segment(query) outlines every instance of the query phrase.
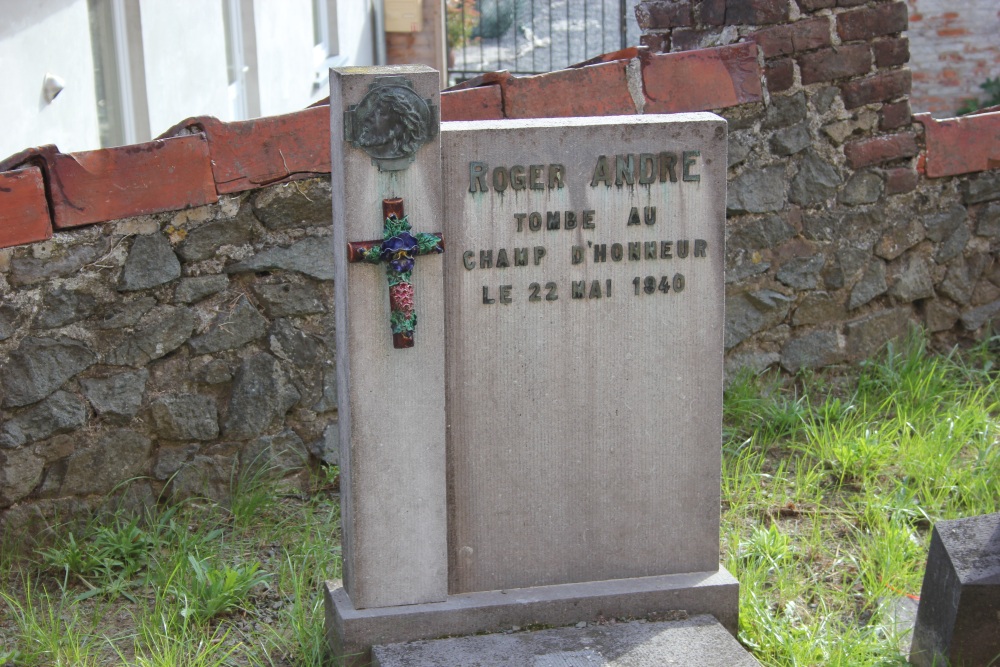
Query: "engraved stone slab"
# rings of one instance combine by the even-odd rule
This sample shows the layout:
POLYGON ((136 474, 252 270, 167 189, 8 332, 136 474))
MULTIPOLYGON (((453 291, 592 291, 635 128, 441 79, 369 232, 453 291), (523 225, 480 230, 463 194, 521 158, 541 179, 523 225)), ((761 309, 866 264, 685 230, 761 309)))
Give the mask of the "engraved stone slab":
POLYGON ((714 114, 447 123, 441 127, 445 190, 445 291, 449 482, 449 593, 458 593, 718 570, 723 338, 726 123, 714 114))
MULTIPOLYGON (((439 78, 435 71, 421 65, 385 68, 350 68, 331 71, 331 171, 335 281, 336 353, 342 500, 344 587, 356 609, 442 601, 447 595, 443 286, 441 254, 422 257, 413 277, 415 309, 421 317, 419 339, 411 349, 394 349, 389 332, 390 300, 384 267, 347 262, 347 242, 383 237, 383 199, 403 198, 409 218, 417 229, 437 229, 442 217, 439 133, 423 133, 420 146, 407 144, 406 168, 388 170, 372 164, 372 155, 346 138, 344 117, 369 94, 378 80, 409 84, 407 96, 439 106, 439 78)), ((379 115, 376 132, 392 132, 396 119, 379 115)))

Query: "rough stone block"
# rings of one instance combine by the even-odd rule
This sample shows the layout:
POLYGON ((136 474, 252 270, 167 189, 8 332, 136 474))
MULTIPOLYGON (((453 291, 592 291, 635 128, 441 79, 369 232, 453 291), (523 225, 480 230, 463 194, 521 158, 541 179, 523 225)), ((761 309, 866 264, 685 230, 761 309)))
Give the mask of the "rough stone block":
POLYGON ((804 93, 800 91, 794 94, 772 98, 761 125, 762 130, 772 129, 789 126, 805 120, 808 112, 806 97, 804 93))
POLYGON ((161 232, 148 235, 137 236, 133 242, 120 276, 117 287, 118 291, 134 291, 152 288, 169 282, 181 277, 181 265, 167 238, 161 232))
POLYGON ((938 522, 933 531, 909 660, 918 667, 947 664, 956 665, 986 665, 994 663, 1000 652, 1000 513, 938 522))
POLYGON ((189 343, 192 350, 195 354, 206 354, 240 347, 251 341, 262 337, 266 331, 267 321, 245 296, 242 296, 234 307, 230 310, 219 313, 208 332, 191 339, 189 343))
POLYGON ((884 188, 883 179, 879 174, 871 171, 858 171, 850 176, 840 194, 838 200, 842 203, 848 205, 858 205, 874 203, 881 197, 884 188))
POLYGON ((267 188, 256 193, 251 200, 253 213, 267 229, 274 231, 293 228, 298 229, 319 226, 329 226, 331 222, 330 201, 330 183, 325 179, 311 179, 306 181, 286 183, 267 188))
POLYGON ((807 206, 821 204, 836 193, 838 187, 842 184, 843 180, 835 166, 824 159, 814 149, 808 149, 801 156, 796 174, 792 180, 789 192, 789 200, 800 205, 807 206))
POLYGON ((3 392, 2 407, 18 407, 33 403, 52 394, 67 381, 96 362, 97 358, 91 349, 81 342, 68 338, 46 338, 28 337, 22 340, 18 348, 11 353, 0 374, 0 388, 3 392))
POLYGON ((990 171, 975 175, 960 185, 963 202, 968 205, 980 203, 1000 199, 1000 172, 996 171, 990 171))
POLYGON ((781 349, 781 365, 787 371, 794 373, 803 368, 813 368, 830 365, 843 360, 846 356, 843 339, 835 332, 819 330, 800 335, 789 340, 781 349))
POLYGON ((788 185, 783 164, 759 169, 747 169, 730 183, 727 194, 727 213, 762 213, 783 210, 787 200, 786 194, 788 185))
POLYGON ((164 306, 144 314, 156 303, 153 299, 153 303, 136 301, 137 309, 128 309, 118 314, 129 318, 135 314, 139 325, 138 329, 121 335, 121 338, 110 343, 103 360, 108 364, 117 365, 142 366, 152 360, 165 356, 185 343, 190 337, 196 323, 196 316, 189 308, 164 306))
POLYGON ((847 342, 847 350, 850 358, 855 360, 869 358, 879 352, 889 340, 902 340, 907 334, 911 321, 911 311, 909 307, 901 307, 893 309, 876 312, 846 324, 845 331, 847 342))
POLYGON ((332 244, 332 237, 308 237, 287 247, 272 247, 238 263, 226 267, 226 272, 231 274, 272 270, 278 269, 299 272, 320 280, 332 280, 334 275, 332 244))
POLYGON ((901 194, 913 191, 916 187, 918 183, 918 175, 915 169, 907 167, 899 167, 886 170, 886 194, 890 195, 901 194))

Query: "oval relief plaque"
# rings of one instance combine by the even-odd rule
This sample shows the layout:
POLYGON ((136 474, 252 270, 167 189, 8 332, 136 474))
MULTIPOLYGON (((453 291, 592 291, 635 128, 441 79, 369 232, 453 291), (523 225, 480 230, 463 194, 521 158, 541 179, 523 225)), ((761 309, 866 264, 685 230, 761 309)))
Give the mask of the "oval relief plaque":
POLYGON ((414 158, 416 151, 436 135, 438 127, 437 108, 415 92, 411 82, 402 76, 386 76, 375 79, 359 104, 351 106, 345 114, 345 139, 368 154, 381 171, 392 171, 405 169, 414 158))

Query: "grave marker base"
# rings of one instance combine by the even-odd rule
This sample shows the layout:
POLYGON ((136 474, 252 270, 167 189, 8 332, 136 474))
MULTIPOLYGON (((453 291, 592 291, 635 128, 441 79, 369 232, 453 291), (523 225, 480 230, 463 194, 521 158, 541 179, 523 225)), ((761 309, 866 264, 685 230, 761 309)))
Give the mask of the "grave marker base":
POLYGON ((485 635, 379 646, 372 650, 374 667, 381 667, 478 665, 484 667, 614 667, 624 665, 632 667, 660 667, 671 664, 692 667, 759 667, 759 663, 712 616, 702 615, 683 620, 666 622, 636 622, 594 625, 584 628, 569 627, 535 631, 485 635))
POLYGON ((738 582, 724 567, 715 572, 690 573, 451 595, 443 602, 356 610, 338 581, 325 584, 326 625, 329 644, 336 656, 351 656, 344 665, 369 665, 371 646, 445 637, 504 631, 514 626, 568 626, 582 621, 593 622, 601 618, 641 618, 683 609, 690 615, 711 614, 734 636, 738 628, 738 582))

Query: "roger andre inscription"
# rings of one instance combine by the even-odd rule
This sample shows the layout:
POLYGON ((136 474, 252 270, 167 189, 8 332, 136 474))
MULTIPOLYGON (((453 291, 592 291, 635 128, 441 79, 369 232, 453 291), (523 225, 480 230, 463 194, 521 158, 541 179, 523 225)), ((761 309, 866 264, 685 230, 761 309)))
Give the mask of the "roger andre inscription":
MULTIPOLYGON (((650 298, 683 294, 686 284, 683 262, 696 262, 714 251, 704 238, 671 238, 667 224, 658 221, 656 205, 629 205, 607 219, 599 219, 595 209, 561 210, 520 210, 498 222, 509 225, 516 238, 524 242, 501 248, 465 248, 460 255, 463 269, 470 272, 483 272, 482 301, 484 305, 509 304, 519 300, 540 304, 565 299, 588 300, 618 298, 650 298), (517 269, 525 267, 543 267, 552 253, 566 253, 570 266, 627 265, 635 270, 624 289, 611 278, 576 279, 559 276, 516 283, 517 269), (610 230, 619 240, 608 242, 585 238, 599 230, 610 230)), ((590 175, 586 188, 626 191, 660 187, 690 187, 700 183, 700 150, 597 155, 583 172, 590 175)), ((481 161, 469 161, 468 197, 481 197, 524 192, 527 196, 517 201, 533 202, 532 192, 541 203, 547 194, 567 187, 568 168, 559 163, 496 165, 481 161)))

